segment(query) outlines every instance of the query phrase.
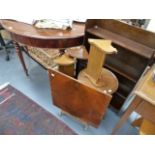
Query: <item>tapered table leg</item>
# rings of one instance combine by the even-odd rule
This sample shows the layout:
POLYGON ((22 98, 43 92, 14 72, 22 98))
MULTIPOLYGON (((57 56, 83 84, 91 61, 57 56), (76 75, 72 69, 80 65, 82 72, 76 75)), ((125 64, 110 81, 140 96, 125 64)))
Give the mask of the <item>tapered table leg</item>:
POLYGON ((139 104, 140 104, 141 100, 139 97, 135 97, 135 98, 129 106, 123 115, 120 119, 119 121, 114 128, 112 132, 112 134, 115 134, 118 130, 125 122, 130 115, 136 108, 139 104))
POLYGON ((17 42, 13 42, 16 50, 16 52, 20 60, 26 75, 28 76, 28 71, 26 67, 26 66, 23 56, 22 52, 18 43, 17 42))

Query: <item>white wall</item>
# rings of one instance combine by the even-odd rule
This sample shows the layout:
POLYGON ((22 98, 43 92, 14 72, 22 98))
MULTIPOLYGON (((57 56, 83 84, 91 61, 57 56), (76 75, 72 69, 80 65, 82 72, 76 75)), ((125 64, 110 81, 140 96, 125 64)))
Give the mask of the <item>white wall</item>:
POLYGON ((155 19, 151 19, 146 29, 150 31, 155 32, 155 19))

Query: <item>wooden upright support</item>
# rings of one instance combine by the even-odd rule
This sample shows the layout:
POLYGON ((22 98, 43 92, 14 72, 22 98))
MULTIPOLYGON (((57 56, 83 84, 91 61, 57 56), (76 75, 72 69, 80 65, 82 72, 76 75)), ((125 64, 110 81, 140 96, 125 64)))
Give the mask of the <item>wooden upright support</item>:
POLYGON ((91 85, 97 89, 99 88, 101 91, 105 91, 111 94, 117 90, 118 86, 118 81, 114 74, 108 70, 104 68, 103 67, 106 58, 106 54, 112 54, 117 52, 117 50, 111 45, 111 41, 110 40, 98 39, 88 39, 88 41, 90 44, 90 50, 88 59, 88 63, 86 69, 82 70, 77 78, 81 81, 90 86, 92 86, 91 85))
POLYGON ((90 45, 90 50, 86 72, 85 72, 86 74, 93 83, 97 85, 98 82, 101 76, 102 72, 102 68, 104 64, 106 56, 106 54, 112 54, 118 51, 113 47, 112 48, 111 42, 110 40, 96 39, 89 39, 88 42, 89 42, 91 46, 90 45))

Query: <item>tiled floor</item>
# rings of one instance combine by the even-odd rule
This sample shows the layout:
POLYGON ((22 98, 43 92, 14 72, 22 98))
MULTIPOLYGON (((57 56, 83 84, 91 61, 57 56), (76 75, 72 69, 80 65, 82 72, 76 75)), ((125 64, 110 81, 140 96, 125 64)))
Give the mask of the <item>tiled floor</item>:
MULTIPOLYGON (((5 58, 5 53, 4 51, 0 51, 0 85, 4 84, 4 83, 8 82, 13 86, 19 90, 32 99, 44 108, 63 121, 79 134, 86 135, 106 135, 111 133, 112 129, 115 125, 119 119, 119 118, 116 113, 115 114, 112 110, 108 109, 106 114, 98 129, 91 127, 90 127, 86 130, 84 130, 83 125, 79 122, 68 116, 64 116, 60 117, 59 112, 60 110, 53 105, 50 93, 49 83, 48 78, 47 71, 40 66, 31 59, 25 55, 24 55, 29 72, 30 76, 26 77, 24 73, 20 63, 16 55, 14 49, 10 54, 10 61, 6 61, 5 58)), ((138 134, 138 133, 137 129, 133 128, 128 121, 124 125, 120 130, 120 131, 117 133, 122 135, 125 134, 131 135, 132 134, 138 134)))

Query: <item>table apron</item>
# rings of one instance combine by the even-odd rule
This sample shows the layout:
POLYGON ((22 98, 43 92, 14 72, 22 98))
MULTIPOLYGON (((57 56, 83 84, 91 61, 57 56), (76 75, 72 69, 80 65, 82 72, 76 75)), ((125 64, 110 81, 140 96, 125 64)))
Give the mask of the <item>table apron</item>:
POLYGON ((53 38, 53 39, 33 38, 25 36, 22 36, 17 34, 11 33, 11 36, 14 41, 24 44, 28 46, 30 46, 42 48, 66 48, 82 45, 83 43, 83 38, 85 37, 81 36, 76 38, 69 38, 57 39, 53 38))

